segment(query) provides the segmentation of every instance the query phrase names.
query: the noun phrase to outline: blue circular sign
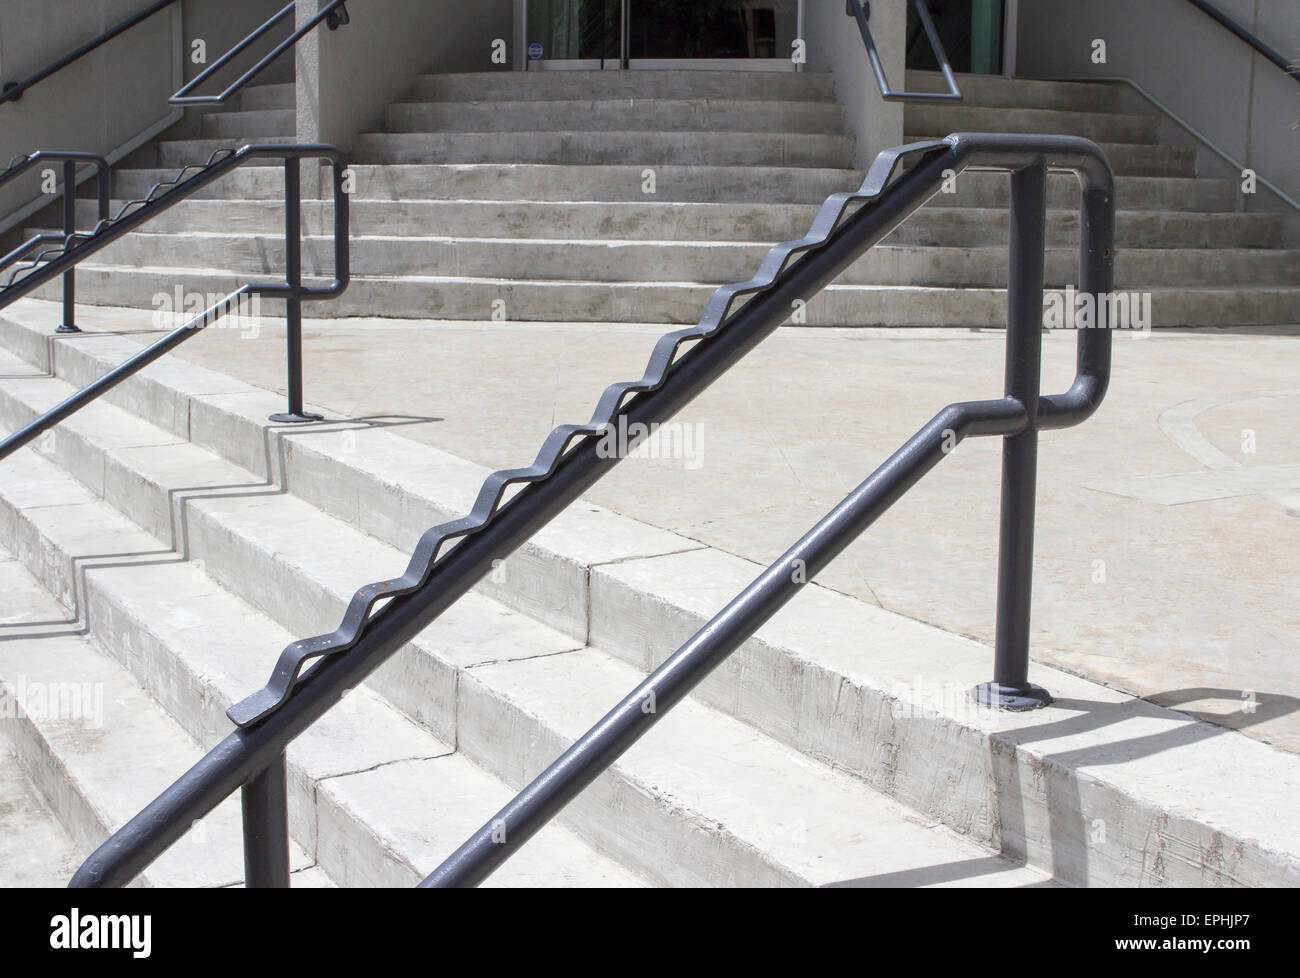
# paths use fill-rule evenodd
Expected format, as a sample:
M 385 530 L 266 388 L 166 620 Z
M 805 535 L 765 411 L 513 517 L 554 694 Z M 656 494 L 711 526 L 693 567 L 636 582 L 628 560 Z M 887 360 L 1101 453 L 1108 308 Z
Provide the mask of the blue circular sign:
M 528 52 L 530 59 L 535 60 L 541 59 L 543 54 L 543 48 L 541 44 L 537 42 L 533 42 L 528 48 Z

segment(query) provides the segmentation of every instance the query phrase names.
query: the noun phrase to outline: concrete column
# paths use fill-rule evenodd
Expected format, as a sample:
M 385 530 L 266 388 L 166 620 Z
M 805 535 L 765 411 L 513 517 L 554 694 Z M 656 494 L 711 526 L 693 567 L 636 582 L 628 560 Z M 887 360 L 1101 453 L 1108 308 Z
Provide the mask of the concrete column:
M 855 20 L 846 14 L 843 0 L 818 0 L 806 4 L 805 23 L 809 71 L 833 71 L 836 98 L 844 105 L 847 131 L 856 138 L 855 164 L 866 167 L 879 151 L 903 143 L 903 109 L 900 103 L 887 103 L 880 97 Z M 870 7 L 870 29 L 893 88 L 903 88 L 908 0 L 872 0 Z

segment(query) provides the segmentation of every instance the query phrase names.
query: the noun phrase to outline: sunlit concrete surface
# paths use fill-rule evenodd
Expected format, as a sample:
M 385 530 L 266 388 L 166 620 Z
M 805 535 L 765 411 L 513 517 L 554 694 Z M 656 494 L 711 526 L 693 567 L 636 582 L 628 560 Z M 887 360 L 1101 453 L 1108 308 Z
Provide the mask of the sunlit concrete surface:
M 1293 750 L 1300 750 L 1300 539 L 1300 340 L 1283 328 L 1266 334 L 1223 331 L 1160 331 L 1117 335 L 1113 381 L 1103 409 L 1081 428 L 1046 433 L 1041 448 L 1033 621 L 1033 657 Z M 756 561 L 771 561 L 947 402 L 1000 394 L 1004 344 L 1000 331 L 818 329 L 784 328 L 674 420 L 690 425 L 687 459 L 629 458 L 589 494 L 609 508 Z M 661 327 L 317 319 L 306 326 L 306 397 L 339 417 L 419 419 L 388 429 L 491 467 L 526 465 L 554 424 L 585 420 L 606 383 L 638 377 Z M 820 583 L 899 613 L 987 642 L 993 640 L 1000 448 L 995 439 L 967 441 L 821 576 Z M 283 390 L 283 330 L 272 322 L 257 333 L 217 328 L 180 349 L 180 356 L 271 390 Z M 1072 374 L 1074 335 L 1048 332 L 1044 339 L 1044 392 L 1064 390 Z M 86 309 L 86 323 L 111 329 L 141 322 L 138 311 Z

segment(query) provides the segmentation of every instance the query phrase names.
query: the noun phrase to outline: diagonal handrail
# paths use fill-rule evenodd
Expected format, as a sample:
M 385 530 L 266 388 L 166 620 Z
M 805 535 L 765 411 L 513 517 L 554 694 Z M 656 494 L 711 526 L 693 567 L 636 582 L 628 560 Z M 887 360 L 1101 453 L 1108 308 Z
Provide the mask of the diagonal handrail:
M 21 81 L 5 83 L 0 91 L 0 104 L 21 99 L 27 90 L 149 18 L 158 12 L 174 4 L 179 0 L 158 0 L 152 4 L 111 27 L 87 42 Z
M 478 529 L 455 523 L 433 529 L 422 541 L 426 558 L 435 542 L 455 536 L 459 541 L 429 566 L 416 590 L 395 594 L 369 615 L 352 646 L 322 657 L 288 686 L 288 697 L 277 702 L 253 701 L 253 715 L 95 851 L 72 878 L 73 887 L 126 885 L 236 789 L 243 794 L 246 882 L 251 886 L 288 886 L 289 878 L 285 747 L 511 553 L 606 474 L 625 455 L 601 449 L 606 425 L 639 433 L 674 415 L 789 319 L 791 308 L 815 295 L 940 190 L 951 174 L 973 166 L 1013 171 L 1023 212 L 1013 207 L 1013 259 L 1039 253 L 1009 291 L 1008 362 L 1029 356 L 1040 327 L 1046 171 L 1053 168 L 1074 171 L 1082 183 L 1080 292 L 1109 294 L 1113 267 L 1114 192 L 1112 171 L 1100 149 L 1088 140 L 1062 136 L 956 134 L 939 141 L 901 147 L 878 156 L 858 193 L 836 195 L 825 203 L 809 236 L 774 247 L 753 280 L 716 291 L 699 326 L 670 333 L 659 341 L 643 380 L 609 387 L 600 403 L 615 412 L 596 426 L 557 428 L 539 457 L 540 472 L 519 470 L 492 475 L 478 498 L 492 501 L 492 512 Z M 1097 410 L 1110 379 L 1110 332 L 1104 328 L 1079 331 L 1074 382 L 1065 393 L 1038 396 L 1035 359 L 1032 388 L 1019 388 L 1029 369 L 1008 370 L 1008 396 L 987 417 L 940 415 L 970 434 L 1003 434 L 1020 489 L 1032 470 L 1021 465 L 1039 430 L 1077 425 Z M 997 647 L 993 683 L 982 687 L 986 699 L 1016 693 L 1022 638 L 1027 639 L 1027 601 L 1005 628 L 1014 640 Z M 1024 527 L 1004 524 L 1005 569 L 1025 575 Z M 1027 579 L 1008 581 L 1008 603 L 1023 598 Z M 502 505 L 504 489 L 518 481 L 523 487 Z M 912 483 L 905 478 L 890 490 L 902 492 Z M 895 176 L 904 157 L 914 165 Z M 1004 632 L 1000 589 L 999 638 Z M 742 294 L 749 300 L 728 312 Z
M 1264 58 L 1295 80 L 1300 83 L 1300 63 L 1293 63 L 1280 53 L 1213 4 L 1203 0 L 1186 0 L 1191 4 L 1244 42 Z

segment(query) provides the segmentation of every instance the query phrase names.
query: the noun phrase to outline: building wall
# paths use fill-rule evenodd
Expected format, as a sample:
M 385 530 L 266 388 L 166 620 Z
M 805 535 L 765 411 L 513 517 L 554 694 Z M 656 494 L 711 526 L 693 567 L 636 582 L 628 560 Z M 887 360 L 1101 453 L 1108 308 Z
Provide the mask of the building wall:
M 1273 182 L 1294 199 L 1300 201 L 1300 132 L 1294 127 L 1300 118 L 1300 86 L 1205 14 L 1180 0 L 1019 0 L 1017 48 L 1018 74 L 1028 77 L 1130 77 L 1229 154 Z M 1214 0 L 1224 12 L 1287 57 L 1300 57 L 1300 3 L 1271 0 Z M 1203 175 L 1240 177 L 1210 152 L 1201 150 L 1198 161 Z M 1242 200 L 1246 209 L 1283 209 L 1278 200 L 1262 189 L 1260 195 Z M 1094 38 L 1106 40 L 1106 64 L 1094 64 L 1090 57 Z M 1196 142 L 1176 127 L 1166 127 L 1172 138 L 1191 144 Z M 1295 230 L 1299 215 L 1288 209 Z
M 298 139 L 331 143 L 347 150 L 356 135 L 380 125 L 385 107 L 409 92 L 415 76 L 422 72 L 454 72 L 510 70 L 516 54 L 511 48 L 515 33 L 513 0 L 479 0 L 471 4 L 449 0 L 371 0 L 352 9 L 352 24 L 337 31 L 315 31 L 298 46 Z M 328 0 L 301 0 L 297 14 L 301 23 Z M 507 44 L 505 64 L 492 63 L 492 42 L 502 38 Z
M 205 69 L 189 59 L 191 40 L 204 39 L 209 64 L 281 7 L 279 0 L 186 0 L 162 11 L 27 91 L 21 100 L 0 105 L 0 166 L 16 155 L 40 149 L 94 152 L 116 160 L 160 129 L 181 121 L 182 114 L 166 102 L 181 83 Z M 0 0 L 0 78 L 7 82 L 25 78 L 148 5 L 147 0 Z M 41 205 L 39 173 L 35 172 L 0 192 L 0 231 L 30 205 Z M 286 59 L 257 80 L 262 81 L 289 80 L 293 67 Z M 220 77 L 228 82 L 256 55 L 247 55 Z

